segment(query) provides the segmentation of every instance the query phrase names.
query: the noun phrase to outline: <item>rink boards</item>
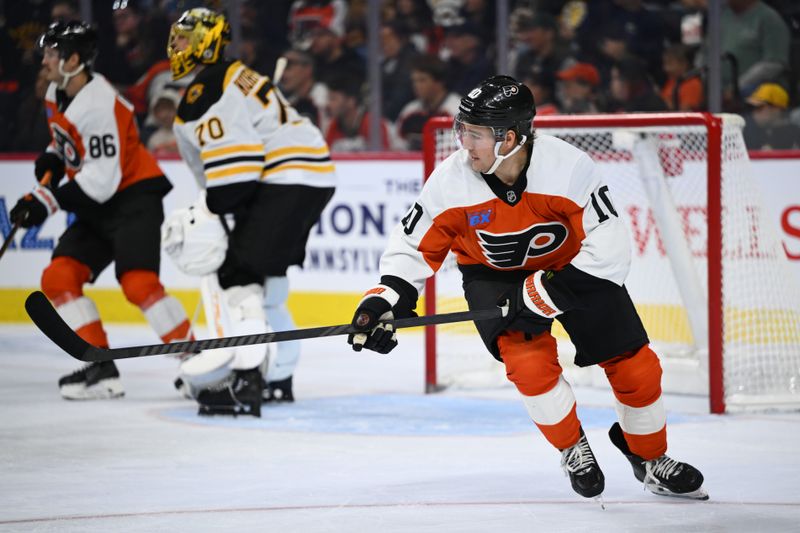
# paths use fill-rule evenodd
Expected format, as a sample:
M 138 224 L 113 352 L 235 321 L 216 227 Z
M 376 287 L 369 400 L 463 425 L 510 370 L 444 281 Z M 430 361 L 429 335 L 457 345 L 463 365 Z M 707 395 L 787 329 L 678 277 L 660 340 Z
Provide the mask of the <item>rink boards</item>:
M 378 265 L 380 256 L 392 227 L 400 220 L 421 190 L 422 162 L 409 156 L 384 157 L 348 156 L 335 158 L 339 183 L 336 194 L 312 232 L 303 269 L 293 268 L 289 273 L 292 289 L 289 305 L 299 326 L 347 322 L 363 290 L 378 281 Z M 38 286 L 41 273 L 48 262 L 53 246 L 68 222 L 65 213 L 56 213 L 40 229 L 18 232 L 14 243 L 0 262 L 0 322 L 26 322 L 22 303 L 26 295 Z M 796 279 L 800 281 L 800 185 L 796 177 L 800 172 L 800 158 L 758 158 L 753 160 L 753 172 L 768 210 L 769 220 L 779 234 Z M 5 237 L 11 229 L 7 213 L 19 197 L 31 189 L 34 163 L 28 158 L 0 160 L 3 184 L 0 193 L 0 227 Z M 87 293 L 95 299 L 105 320 L 112 322 L 139 322 L 144 320 L 138 310 L 124 300 L 113 277 L 113 269 L 107 269 Z M 197 195 L 197 185 L 185 165 L 179 161 L 161 161 L 162 168 L 175 187 L 165 199 L 165 212 L 191 204 Z M 168 257 L 162 256 L 161 279 L 167 289 L 181 300 L 190 316 L 199 302 L 198 280 L 177 271 Z M 635 234 L 634 259 L 657 269 L 664 263 L 664 257 L 655 234 Z M 673 305 L 668 300 L 654 305 Z

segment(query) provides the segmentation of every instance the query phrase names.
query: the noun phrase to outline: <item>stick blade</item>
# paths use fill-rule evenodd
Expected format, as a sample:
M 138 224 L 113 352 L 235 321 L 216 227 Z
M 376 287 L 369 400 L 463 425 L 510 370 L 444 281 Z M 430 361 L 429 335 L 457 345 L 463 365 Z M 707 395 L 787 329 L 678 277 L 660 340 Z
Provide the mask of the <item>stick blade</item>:
M 92 346 L 79 337 L 62 319 L 44 294 L 38 290 L 28 296 L 25 303 L 26 312 L 37 327 L 54 343 L 67 353 L 78 360 L 89 361 L 87 357 Z

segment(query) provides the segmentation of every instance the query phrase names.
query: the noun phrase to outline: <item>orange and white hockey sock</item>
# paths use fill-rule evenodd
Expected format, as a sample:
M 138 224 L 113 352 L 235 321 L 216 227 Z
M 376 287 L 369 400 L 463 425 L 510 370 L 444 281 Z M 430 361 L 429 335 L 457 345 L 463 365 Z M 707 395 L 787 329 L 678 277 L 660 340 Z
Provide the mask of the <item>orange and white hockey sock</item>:
M 529 340 L 520 332 L 506 332 L 498 337 L 497 344 L 506 367 L 508 379 L 514 383 L 522 396 L 523 402 L 531 418 L 548 441 L 560 451 L 575 444 L 580 438 L 580 422 L 576 413 L 576 401 L 571 387 L 561 375 L 562 370 L 557 358 L 556 341 L 549 333 L 543 333 Z
M 56 310 L 62 318 L 83 340 L 96 347 L 107 348 L 108 344 L 107 336 L 100 320 L 99 313 L 93 301 L 83 295 L 76 297 L 63 297 L 53 302 Z
M 615 405 L 619 422 L 626 441 L 631 451 L 646 460 L 654 459 L 666 453 L 667 448 L 666 425 L 666 415 L 661 396 L 661 380 L 662 370 L 657 356 L 648 346 L 644 346 L 631 356 L 621 356 L 600 364 L 605 371 L 614 392 L 616 400 Z
M 135 270 L 124 273 L 119 280 L 127 299 L 141 309 L 147 321 L 164 343 L 176 342 L 194 339 L 188 318 L 181 304 L 173 297 L 166 294 L 155 272 L 142 270 Z
M 91 277 L 91 271 L 88 266 L 70 257 L 55 257 L 42 273 L 41 284 L 42 290 L 51 302 L 59 314 L 70 327 L 84 340 L 95 347 L 108 348 L 108 341 L 100 319 L 98 311 L 93 301 L 83 295 L 82 287 Z

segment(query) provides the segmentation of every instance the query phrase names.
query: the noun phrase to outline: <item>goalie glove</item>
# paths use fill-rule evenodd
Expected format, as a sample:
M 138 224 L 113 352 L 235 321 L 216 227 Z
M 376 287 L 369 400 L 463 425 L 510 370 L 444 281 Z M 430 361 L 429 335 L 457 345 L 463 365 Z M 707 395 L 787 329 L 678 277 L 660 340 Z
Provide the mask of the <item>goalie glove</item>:
M 162 246 L 178 268 L 186 274 L 197 276 L 203 276 L 217 271 L 224 261 L 226 255 L 228 243 L 225 229 L 218 215 L 211 213 L 206 206 L 205 196 L 201 195 L 192 206 L 173 211 L 166 219 L 162 227 Z
M 379 285 L 367 291 L 358 306 L 355 313 L 351 325 L 360 332 L 348 335 L 348 343 L 352 345 L 354 351 L 360 351 L 364 348 L 383 354 L 389 353 L 398 343 L 393 326 L 386 322 L 394 319 L 392 308 L 399 300 L 400 296 L 396 291 L 385 285 Z
M 563 283 L 559 283 L 555 271 L 537 271 L 525 278 L 521 285 L 515 285 L 503 294 L 498 301 L 498 305 L 508 304 L 509 308 L 508 318 L 512 319 L 518 316 L 538 317 L 552 319 L 573 307 L 574 295 Z

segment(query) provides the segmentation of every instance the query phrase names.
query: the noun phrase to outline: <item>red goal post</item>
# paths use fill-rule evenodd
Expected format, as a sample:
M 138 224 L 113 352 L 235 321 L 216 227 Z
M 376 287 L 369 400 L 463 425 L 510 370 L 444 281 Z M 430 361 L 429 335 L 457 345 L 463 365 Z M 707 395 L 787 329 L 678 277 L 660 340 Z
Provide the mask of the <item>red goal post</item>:
M 537 133 L 559 136 L 585 150 L 600 166 L 617 204 L 622 203 L 633 240 L 634 258 L 627 284 L 665 368 L 665 391 L 673 381 L 678 392 L 697 392 L 709 395 L 711 412 L 777 407 L 800 408 L 800 294 L 790 274 L 776 233 L 766 219 L 751 178 L 749 161 L 741 134 L 742 118 L 732 115 L 717 116 L 706 113 L 591 115 L 537 117 L 534 122 Z M 440 342 L 445 328 L 429 327 L 425 330 L 426 390 L 430 392 L 451 384 L 444 379 L 447 346 L 458 346 L 452 359 L 455 368 L 467 358 L 466 351 L 484 351 L 482 358 L 492 361 L 475 332 L 466 332 L 466 343 L 455 334 L 446 342 Z M 452 138 L 452 117 L 432 118 L 424 128 L 423 150 L 425 179 L 456 147 Z M 450 300 L 456 301 L 458 271 L 452 267 L 429 279 L 425 289 L 425 314 L 449 311 Z M 449 275 L 452 295 L 445 296 L 444 281 Z M 670 365 L 682 370 L 673 376 Z M 462 297 L 456 308 L 466 307 Z

